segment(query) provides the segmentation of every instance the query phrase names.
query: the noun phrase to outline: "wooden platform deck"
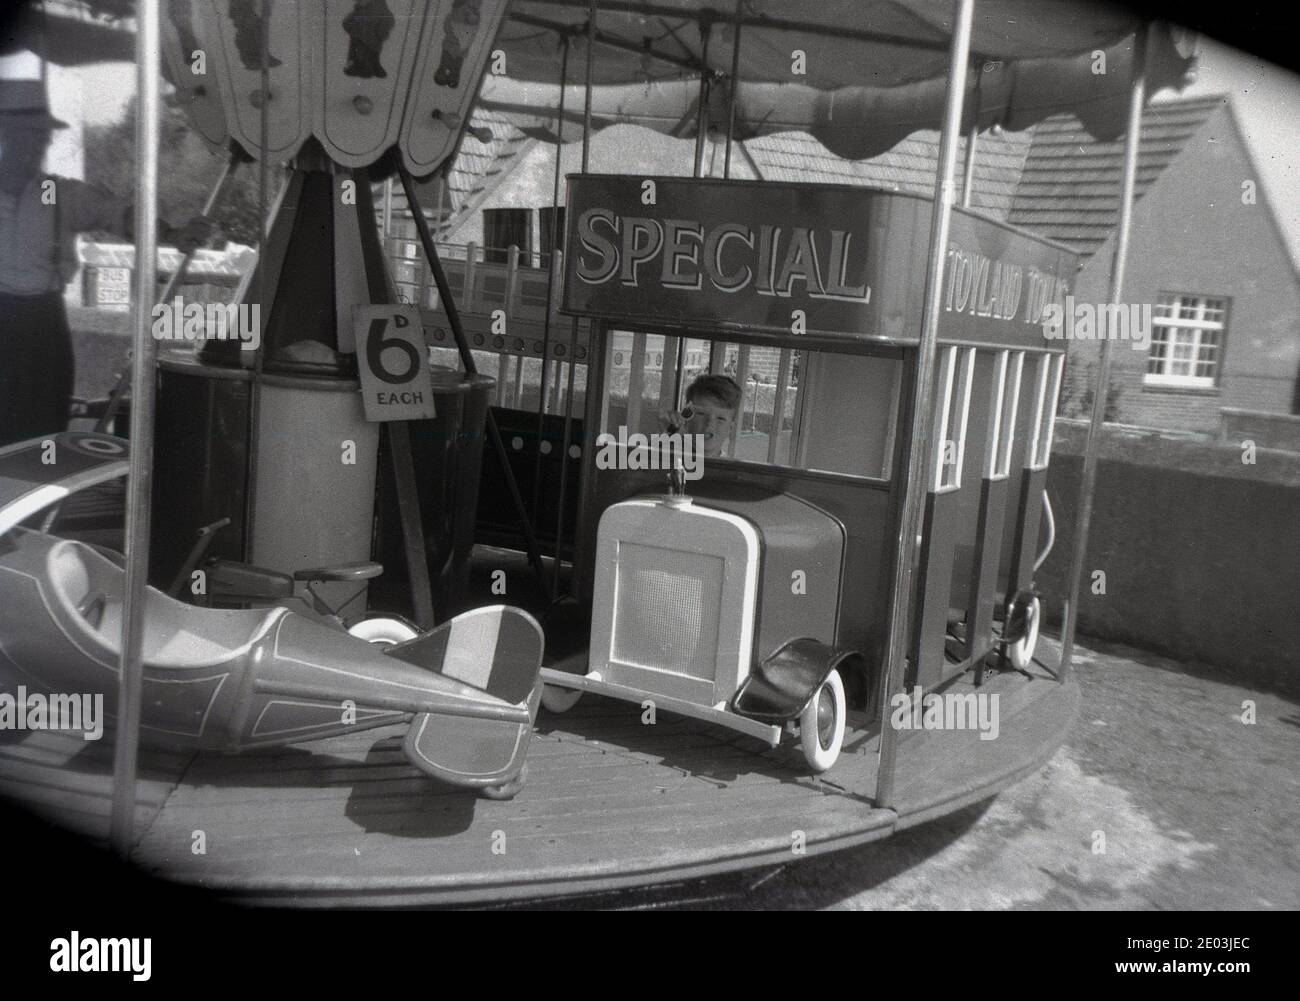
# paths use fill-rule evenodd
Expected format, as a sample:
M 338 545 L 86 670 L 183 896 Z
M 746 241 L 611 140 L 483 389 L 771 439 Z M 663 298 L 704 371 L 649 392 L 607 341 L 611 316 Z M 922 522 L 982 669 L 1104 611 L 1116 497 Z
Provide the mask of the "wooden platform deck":
M 801 831 L 808 855 L 867 842 L 982 799 L 1040 766 L 1064 739 L 1077 711 L 1078 691 L 1037 668 L 1031 678 L 1010 672 L 989 680 L 983 691 L 1000 694 L 1000 737 L 982 742 L 975 731 L 909 732 L 900 743 L 895 811 L 872 806 L 879 737 L 854 727 L 836 768 L 816 779 L 806 774 L 796 745 L 769 750 L 758 742 L 699 722 L 661 714 L 654 726 L 642 726 L 639 707 L 588 696 L 568 714 L 539 718 L 524 790 L 511 802 L 492 802 L 434 784 L 408 764 L 400 749 L 400 726 L 240 757 L 142 752 L 135 862 L 159 876 L 210 888 L 224 897 L 307 906 L 411 906 L 534 898 L 689 878 L 734 869 L 790 862 Z M 0 794 L 91 838 L 105 838 L 111 782 L 112 733 L 94 743 L 66 733 L 0 733 Z M 201 831 L 205 853 L 194 853 Z

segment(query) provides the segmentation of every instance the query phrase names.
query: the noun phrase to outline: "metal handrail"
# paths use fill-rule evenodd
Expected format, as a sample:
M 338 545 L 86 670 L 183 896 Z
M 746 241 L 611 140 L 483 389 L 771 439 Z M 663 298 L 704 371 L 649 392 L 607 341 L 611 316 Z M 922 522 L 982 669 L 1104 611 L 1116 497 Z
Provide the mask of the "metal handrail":
M 1042 495 L 1044 512 L 1047 522 L 1048 537 L 1044 548 L 1035 561 L 1033 568 L 1035 572 L 1043 565 L 1054 546 L 1056 535 L 1056 527 L 1054 513 L 1046 489 Z

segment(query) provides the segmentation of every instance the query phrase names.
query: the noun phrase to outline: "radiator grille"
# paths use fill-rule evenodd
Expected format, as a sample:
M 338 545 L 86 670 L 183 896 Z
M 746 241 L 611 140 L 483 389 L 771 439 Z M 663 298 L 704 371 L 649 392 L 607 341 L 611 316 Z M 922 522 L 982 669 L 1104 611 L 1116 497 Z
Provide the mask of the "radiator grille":
M 718 630 L 725 563 L 721 557 L 624 542 L 618 546 L 613 637 L 613 660 L 713 681 L 718 643 Z

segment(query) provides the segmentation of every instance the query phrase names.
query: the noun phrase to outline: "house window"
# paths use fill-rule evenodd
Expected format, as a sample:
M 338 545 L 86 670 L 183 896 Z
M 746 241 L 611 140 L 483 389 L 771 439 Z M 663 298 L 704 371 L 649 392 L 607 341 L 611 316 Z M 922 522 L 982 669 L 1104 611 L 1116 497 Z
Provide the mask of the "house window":
M 1144 381 L 1145 385 L 1196 388 L 1212 388 L 1217 384 L 1225 327 L 1227 300 L 1223 298 L 1176 293 L 1162 293 L 1153 313 L 1150 351 Z

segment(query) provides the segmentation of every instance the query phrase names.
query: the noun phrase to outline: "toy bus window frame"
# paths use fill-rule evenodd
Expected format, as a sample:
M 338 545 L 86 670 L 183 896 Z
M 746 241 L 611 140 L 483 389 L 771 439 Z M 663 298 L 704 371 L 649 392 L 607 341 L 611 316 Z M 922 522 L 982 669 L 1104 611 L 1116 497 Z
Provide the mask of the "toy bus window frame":
M 881 487 L 891 484 L 898 433 L 899 410 L 905 367 L 900 357 L 899 364 L 893 378 L 888 413 L 889 423 L 880 476 L 810 468 L 797 464 L 795 457 L 798 437 L 801 432 L 801 408 L 798 402 L 805 387 L 801 384 L 797 390 L 791 448 L 786 462 L 746 459 L 725 456 L 708 459 L 709 464 L 725 468 L 773 470 L 817 478 L 865 484 Z M 735 345 L 746 353 L 754 347 L 770 346 L 728 340 L 725 334 L 695 333 L 629 324 L 616 326 L 606 322 L 602 332 L 612 346 L 612 336 L 617 333 L 632 334 L 633 342 L 628 361 L 630 372 L 632 360 L 647 353 L 647 338 L 658 335 L 665 339 L 663 372 L 666 376 L 670 356 L 675 366 L 680 347 L 669 347 L 670 340 L 679 346 L 682 341 L 703 340 L 709 345 L 710 355 L 709 372 L 722 371 L 717 357 L 726 346 Z M 610 387 L 615 366 L 612 347 L 603 352 L 603 371 L 596 434 L 617 434 L 610 427 Z M 787 344 L 772 346 L 783 352 L 809 354 L 838 354 L 833 348 L 819 347 L 813 348 Z M 631 418 L 643 416 L 642 405 L 633 410 L 630 378 L 626 421 L 629 435 L 638 430 Z M 680 399 L 669 400 L 670 395 L 661 381 L 660 409 L 680 409 Z M 895 358 L 892 353 L 850 351 L 843 354 Z M 730 447 L 734 449 L 741 422 L 739 418 L 733 425 L 733 435 Z M 677 391 L 679 398 L 685 391 L 687 382 L 685 378 Z M 741 412 L 743 416 L 746 387 L 742 386 Z
M 999 350 L 995 364 L 993 406 L 990 411 L 989 448 L 985 476 L 990 480 L 1002 480 L 1009 476 L 1013 453 L 1025 357 L 1026 351 Z
M 931 490 L 937 494 L 960 490 L 961 485 L 974 371 L 975 347 L 960 348 L 954 345 L 941 347 L 939 381 L 941 388 L 938 419 L 935 428 L 935 461 Z M 950 463 L 943 462 L 948 441 L 954 444 L 954 461 Z
M 1038 356 L 1037 389 L 1033 431 L 1028 457 L 1027 467 L 1034 471 L 1045 469 L 1049 465 L 1052 439 L 1064 364 L 1064 354 L 1055 354 L 1044 352 Z

